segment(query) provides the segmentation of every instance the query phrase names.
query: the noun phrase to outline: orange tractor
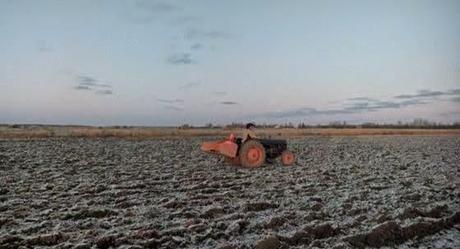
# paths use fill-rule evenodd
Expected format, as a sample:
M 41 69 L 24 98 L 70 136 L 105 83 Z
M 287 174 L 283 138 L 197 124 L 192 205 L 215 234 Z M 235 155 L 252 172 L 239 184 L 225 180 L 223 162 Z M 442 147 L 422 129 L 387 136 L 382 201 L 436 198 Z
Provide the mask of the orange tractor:
M 201 148 L 203 151 L 224 156 L 226 161 L 234 165 L 239 165 L 251 168 L 260 167 L 268 159 L 273 159 L 280 156 L 283 164 L 287 166 L 292 165 L 295 161 L 295 155 L 287 149 L 287 144 L 286 140 L 258 139 L 249 139 L 244 142 L 243 143 L 241 138 L 236 138 L 232 133 L 226 140 L 220 141 L 204 142 Z

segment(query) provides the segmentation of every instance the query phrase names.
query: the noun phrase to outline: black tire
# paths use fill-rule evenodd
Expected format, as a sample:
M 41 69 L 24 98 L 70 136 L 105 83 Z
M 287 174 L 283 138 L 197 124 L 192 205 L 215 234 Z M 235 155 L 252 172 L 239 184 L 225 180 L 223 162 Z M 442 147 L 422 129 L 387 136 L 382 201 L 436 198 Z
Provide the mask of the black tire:
M 255 140 L 248 140 L 242 145 L 240 150 L 239 153 L 240 162 L 243 167 L 245 167 L 254 168 L 259 167 L 265 162 L 266 158 L 266 154 L 265 149 L 261 143 L 259 141 Z

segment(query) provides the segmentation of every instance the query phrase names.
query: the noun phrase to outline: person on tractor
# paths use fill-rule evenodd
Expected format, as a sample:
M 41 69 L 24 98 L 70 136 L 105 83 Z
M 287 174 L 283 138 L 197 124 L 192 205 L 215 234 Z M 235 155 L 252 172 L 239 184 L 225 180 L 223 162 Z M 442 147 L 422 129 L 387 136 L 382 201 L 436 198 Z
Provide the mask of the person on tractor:
M 255 129 L 256 125 L 252 123 L 248 123 L 247 125 L 246 123 L 246 129 L 244 131 L 242 139 L 242 143 L 249 139 L 254 139 L 259 137 L 256 136 Z
M 248 123 L 243 133 L 243 137 L 235 137 L 234 133 L 224 140 L 203 142 L 201 149 L 202 150 L 209 153 L 221 155 L 225 162 L 235 165 L 252 168 L 260 167 L 263 163 L 273 163 L 274 158 L 281 157 L 282 164 L 287 166 L 295 164 L 295 156 L 287 147 L 287 141 L 280 139 L 263 139 L 256 135 L 255 131 L 255 125 L 252 123 Z

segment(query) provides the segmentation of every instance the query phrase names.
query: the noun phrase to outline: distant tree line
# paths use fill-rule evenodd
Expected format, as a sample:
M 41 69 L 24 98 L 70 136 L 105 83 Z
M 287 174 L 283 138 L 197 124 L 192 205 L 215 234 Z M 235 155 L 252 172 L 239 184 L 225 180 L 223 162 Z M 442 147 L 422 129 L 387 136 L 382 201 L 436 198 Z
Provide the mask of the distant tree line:
M 456 122 L 454 123 L 448 124 L 437 122 L 432 122 L 428 120 L 424 119 L 415 119 L 410 122 L 403 122 L 399 121 L 396 123 L 381 123 L 367 122 L 360 124 L 349 124 L 344 121 L 335 121 L 325 125 L 308 125 L 303 123 L 299 123 L 296 127 L 300 129 L 305 128 L 377 128 L 400 129 L 460 129 L 460 122 Z
M 290 122 L 279 124 L 268 124 L 266 123 L 256 124 L 258 128 L 295 128 L 299 129 L 318 128 L 337 128 L 335 129 L 346 128 L 350 129 L 357 128 L 377 128 L 400 129 L 460 129 L 460 122 L 448 124 L 437 122 L 432 122 L 428 120 L 424 119 L 415 119 L 410 122 L 403 122 L 399 121 L 396 123 L 383 123 L 385 124 L 380 123 L 368 122 L 360 124 L 349 124 L 344 121 L 337 121 L 331 122 L 327 124 L 318 124 L 316 125 L 306 124 L 303 122 L 296 124 Z M 219 129 L 223 128 L 227 129 L 244 128 L 246 124 L 244 123 L 233 122 L 233 123 L 225 125 L 213 125 L 211 122 L 203 126 L 194 126 L 187 124 L 182 125 L 178 128 L 182 129 L 205 128 Z
M 295 124 L 291 122 L 278 124 L 270 123 L 258 123 L 255 125 L 259 128 L 295 128 L 299 129 L 318 128 L 346 128 L 350 129 L 357 128 L 377 128 L 400 129 L 460 129 L 460 122 L 456 122 L 448 124 L 437 122 L 432 122 L 428 120 L 419 118 L 409 122 L 403 122 L 399 121 L 396 123 L 378 123 L 368 122 L 360 124 L 349 124 L 344 121 L 336 121 L 325 124 L 319 124 L 313 125 L 302 122 Z M 229 124 L 223 125 L 208 123 L 201 126 L 196 126 L 188 124 L 184 124 L 176 127 L 180 129 L 204 129 L 202 128 L 211 129 L 232 129 L 245 128 L 246 123 L 234 122 Z M 0 124 L 0 127 L 4 127 L 16 129 L 31 129 L 36 128 L 59 127 L 89 127 L 91 126 L 73 125 L 52 125 L 30 124 Z M 143 126 L 112 126 L 104 127 L 100 126 L 99 129 L 110 128 L 118 129 L 141 128 L 150 128 Z

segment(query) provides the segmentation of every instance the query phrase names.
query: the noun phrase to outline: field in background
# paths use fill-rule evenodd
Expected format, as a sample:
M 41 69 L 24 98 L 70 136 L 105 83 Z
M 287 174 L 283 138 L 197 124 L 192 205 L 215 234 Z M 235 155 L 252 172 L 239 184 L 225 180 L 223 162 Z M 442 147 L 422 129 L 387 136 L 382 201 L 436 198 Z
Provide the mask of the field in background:
M 226 136 L 231 133 L 240 134 L 243 130 L 236 128 L 193 128 L 185 129 L 181 128 L 141 127 L 101 127 L 79 126 L 57 126 L 35 125 L 4 125 L 0 127 L 0 139 L 23 138 L 39 138 L 62 137 L 73 137 L 98 138 L 106 137 L 129 138 L 172 138 L 214 136 Z M 360 136 L 383 135 L 460 135 L 460 129 L 397 129 L 375 128 L 308 128 L 304 129 L 288 128 L 263 128 L 256 131 L 263 137 L 293 137 L 316 136 Z

